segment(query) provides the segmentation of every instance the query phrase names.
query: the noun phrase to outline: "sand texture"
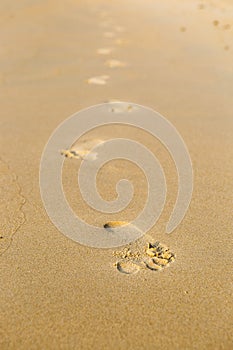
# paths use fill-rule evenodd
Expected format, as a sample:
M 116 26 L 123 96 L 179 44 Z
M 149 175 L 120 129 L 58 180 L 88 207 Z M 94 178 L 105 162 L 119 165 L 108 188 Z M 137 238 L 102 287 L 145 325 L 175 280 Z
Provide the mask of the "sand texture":
M 117 1 L 97 0 L 1 0 L 0 5 L 0 114 L 0 211 L 0 350 L 51 349 L 128 349 L 231 350 L 233 346 L 233 276 L 233 217 L 232 213 L 233 189 L 233 3 L 229 0 L 165 0 L 161 1 L 121 0 Z M 177 175 L 174 163 L 164 146 L 144 131 L 128 126 L 106 126 L 92 131 L 66 149 L 56 150 L 64 158 L 63 185 L 67 199 L 75 213 L 88 223 L 109 229 L 115 221 L 131 222 L 144 207 L 147 191 L 145 174 L 135 165 L 125 160 L 114 160 L 102 168 L 97 177 L 97 187 L 104 200 L 116 199 L 116 182 L 125 177 L 134 185 L 134 198 L 123 212 L 111 215 L 98 213 L 84 202 L 77 185 L 77 172 L 82 161 L 92 161 L 97 156 L 88 154 L 90 147 L 112 138 L 119 137 L 132 139 L 145 145 L 155 154 L 164 170 L 168 188 L 165 208 L 156 225 L 140 240 L 128 246 L 111 249 L 99 249 L 83 246 L 67 238 L 52 224 L 42 204 L 39 186 L 39 165 L 44 146 L 54 129 L 69 116 L 81 109 L 97 104 L 120 100 L 148 106 L 160 112 L 179 130 L 189 150 L 194 169 L 194 187 L 192 201 L 185 218 L 173 233 L 166 235 L 165 228 L 175 203 L 177 192 Z M 133 113 L 130 104 L 126 113 Z M 111 113 L 120 113 L 117 107 Z

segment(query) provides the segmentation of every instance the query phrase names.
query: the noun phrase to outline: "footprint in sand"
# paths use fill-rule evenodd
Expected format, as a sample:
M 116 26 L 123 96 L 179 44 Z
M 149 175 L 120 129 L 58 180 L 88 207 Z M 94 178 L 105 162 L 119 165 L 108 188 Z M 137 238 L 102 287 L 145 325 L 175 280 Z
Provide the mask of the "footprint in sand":
M 113 113 L 118 113 L 116 114 L 121 113 L 128 112 L 128 113 L 132 112 L 132 111 L 137 109 L 137 107 L 130 104 L 119 102 L 121 103 L 113 103 L 118 101 L 111 101 L 107 103 L 112 103 L 112 107 L 110 104 L 110 111 Z
M 112 53 L 113 52 L 113 48 L 101 48 L 97 49 L 97 54 L 104 55 L 108 55 Z
M 112 60 L 107 60 L 105 63 L 105 65 L 109 67 L 110 68 L 114 68 L 125 67 L 126 65 L 126 63 L 120 61 L 115 59 L 110 59 Z
M 100 145 L 104 142 L 103 140 L 99 139 L 92 139 L 90 140 L 84 140 L 84 141 L 80 143 L 80 142 L 75 143 L 70 149 L 60 151 L 61 155 L 65 156 L 66 158 L 70 158 L 86 160 L 93 160 L 97 159 L 98 155 L 96 152 L 91 151 L 95 146 Z
M 99 75 L 101 76 L 97 76 L 89 78 L 87 81 L 88 84 L 100 85 L 104 85 L 108 82 L 107 81 L 110 77 L 107 75 Z
M 114 264 L 119 272 L 127 274 L 131 274 L 136 273 L 143 269 L 143 270 L 158 271 L 162 270 L 170 265 L 175 259 L 175 255 L 170 250 L 170 249 L 163 244 L 159 242 L 153 242 L 153 238 L 147 234 L 141 238 L 136 241 L 129 244 L 121 250 L 113 252 L 113 256 L 118 258 L 118 261 Z M 124 221 L 112 221 L 105 224 L 103 227 L 113 232 L 118 233 L 118 229 L 124 227 L 128 230 L 138 230 L 135 226 L 131 224 Z

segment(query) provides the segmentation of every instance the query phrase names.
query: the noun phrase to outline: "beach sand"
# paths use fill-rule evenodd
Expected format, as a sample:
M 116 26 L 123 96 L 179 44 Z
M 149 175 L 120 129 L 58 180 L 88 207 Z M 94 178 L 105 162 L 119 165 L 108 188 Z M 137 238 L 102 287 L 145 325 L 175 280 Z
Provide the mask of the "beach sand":
M 1 106 L 0 203 L 1 212 L 0 235 L 0 349 L 154 349 L 159 348 L 182 349 L 233 349 L 233 317 L 232 248 L 233 220 L 232 216 L 233 128 L 233 7 L 231 1 L 210 0 L 201 1 L 189 0 L 141 1 L 73 0 L 61 1 L 25 0 L 11 2 L 2 0 L 0 6 L 0 102 Z M 107 139 L 113 137 L 129 137 L 142 143 L 156 154 L 165 172 L 168 189 L 166 205 L 158 222 L 148 233 L 153 239 L 167 245 L 177 258 L 168 268 L 157 271 L 143 269 L 131 274 L 120 273 L 117 269 L 115 249 L 97 249 L 83 246 L 67 238 L 52 224 L 42 204 L 39 186 L 39 165 L 44 146 L 54 129 L 65 119 L 78 110 L 113 99 L 132 102 L 153 108 L 166 117 L 177 129 L 182 136 L 189 150 L 194 169 L 194 187 L 192 201 L 185 218 L 173 233 L 165 234 L 165 227 L 174 205 L 177 193 L 177 174 L 172 160 L 164 146 L 145 132 L 122 126 L 106 127 L 89 133 L 86 138 Z M 64 166 L 64 190 L 71 206 L 82 219 L 100 226 L 111 220 L 131 221 L 142 210 L 147 193 L 146 181 L 142 172 L 129 162 L 115 160 L 102 170 L 97 179 L 97 186 L 104 199 L 111 200 L 116 198 L 115 185 L 124 176 L 135 184 L 135 196 L 127 209 L 116 216 L 97 213 L 80 198 L 75 172 L 80 164 L 80 159 L 66 159 Z

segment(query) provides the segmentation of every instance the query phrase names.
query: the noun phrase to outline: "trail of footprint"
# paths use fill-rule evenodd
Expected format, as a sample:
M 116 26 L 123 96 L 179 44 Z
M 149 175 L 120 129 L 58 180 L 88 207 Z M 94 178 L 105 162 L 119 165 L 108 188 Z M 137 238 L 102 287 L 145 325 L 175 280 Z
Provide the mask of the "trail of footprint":
M 0 209 L 3 214 L 0 223 L 0 256 L 10 247 L 12 240 L 13 236 L 16 232 L 23 224 L 25 221 L 25 216 L 23 212 L 22 208 L 25 203 L 25 199 L 21 193 L 21 189 L 17 180 L 17 176 L 10 170 L 8 166 L 4 161 L 0 159 Z
M 120 101 L 109 101 L 106 103 L 109 103 L 110 107 L 109 111 L 113 113 L 114 113 L 118 114 L 128 112 L 126 113 L 131 113 L 131 112 L 136 110 L 137 108 L 137 106 L 126 103 L 124 103 Z
M 113 52 L 113 48 L 101 48 L 97 49 L 97 54 L 104 55 L 108 55 L 112 53 Z
M 87 140 L 83 140 L 85 141 L 75 143 L 70 149 L 60 151 L 61 155 L 65 156 L 67 158 L 73 158 L 85 160 L 94 160 L 96 159 L 98 155 L 96 152 L 91 152 L 92 148 L 98 145 L 101 145 L 104 141 L 101 139 L 89 139 Z
M 98 76 L 95 76 L 88 79 L 87 82 L 88 84 L 101 85 L 105 85 L 107 83 L 107 79 L 108 81 L 110 77 L 107 75 L 102 75 Z
M 125 67 L 126 65 L 126 63 L 120 61 L 115 59 L 109 59 L 111 60 L 107 60 L 105 63 L 105 65 L 109 67 L 110 68 L 114 68 Z

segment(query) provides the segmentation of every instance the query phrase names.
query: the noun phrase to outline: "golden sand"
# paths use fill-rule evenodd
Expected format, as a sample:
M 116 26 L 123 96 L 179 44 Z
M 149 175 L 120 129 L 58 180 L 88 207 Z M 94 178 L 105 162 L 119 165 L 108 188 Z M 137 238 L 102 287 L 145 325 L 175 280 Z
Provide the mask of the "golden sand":
M 232 73 L 233 51 L 233 14 L 232 0 L 188 0 L 140 1 L 74 0 L 60 1 L 24 0 L 18 1 L 0 0 L 0 56 L 1 150 L 0 175 L 1 187 L 0 278 L 0 350 L 47 349 L 125 349 L 129 350 L 167 348 L 178 350 L 231 350 L 233 342 L 232 228 L 233 224 L 232 209 L 233 197 L 232 184 L 233 162 L 233 84 Z M 39 190 L 39 164 L 44 147 L 55 128 L 69 116 L 81 109 L 114 99 L 138 103 L 155 109 L 167 118 L 181 134 L 189 150 L 195 175 L 192 202 L 185 218 L 174 232 L 166 235 L 165 228 L 175 203 L 177 192 L 177 173 L 171 157 L 163 145 L 148 134 L 135 128 L 114 126 L 93 130 L 89 139 L 105 139 L 117 137 L 132 138 L 149 148 L 159 160 L 164 169 L 168 188 L 166 206 L 158 221 L 145 237 L 126 247 L 111 249 L 99 249 L 83 246 L 67 238 L 51 222 L 44 209 Z M 70 204 L 83 220 L 101 227 L 109 221 L 133 221 L 144 206 L 147 190 L 144 176 L 131 165 L 120 161 L 103 169 L 97 182 L 99 192 L 107 201 L 116 199 L 116 183 L 123 175 L 134 181 L 135 197 L 123 213 L 98 215 L 82 201 L 81 195 L 75 191 L 79 161 L 64 161 L 64 187 Z M 108 58 L 128 63 L 124 68 L 111 69 L 105 65 L 106 56 L 97 53 L 98 48 L 114 48 L 114 58 L 110 52 Z M 155 250 L 146 243 L 162 242 L 169 248 L 168 252 Z M 176 254 L 175 262 L 166 265 L 166 260 L 173 259 L 169 251 Z M 143 255 L 145 265 L 137 265 Z M 67 145 L 66 150 L 74 149 L 72 145 Z

